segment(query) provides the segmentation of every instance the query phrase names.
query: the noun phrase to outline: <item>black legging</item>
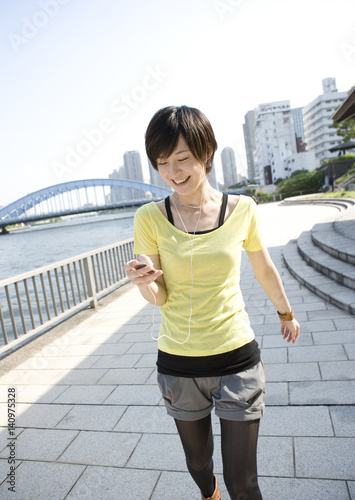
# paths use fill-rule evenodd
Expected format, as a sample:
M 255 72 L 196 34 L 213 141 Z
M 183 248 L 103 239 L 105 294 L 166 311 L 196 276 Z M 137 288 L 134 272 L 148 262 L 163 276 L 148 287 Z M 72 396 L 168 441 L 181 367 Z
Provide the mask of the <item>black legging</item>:
M 232 500 L 263 500 L 258 484 L 257 475 L 257 462 L 256 458 L 259 420 L 245 421 L 233 421 L 220 419 L 221 427 L 221 440 L 223 467 L 223 475 L 226 486 Z M 205 497 L 212 496 L 214 491 L 213 468 L 213 438 L 211 420 L 210 415 L 200 420 L 194 421 L 184 421 L 175 419 L 176 424 L 184 450 L 188 469 L 192 477 Z

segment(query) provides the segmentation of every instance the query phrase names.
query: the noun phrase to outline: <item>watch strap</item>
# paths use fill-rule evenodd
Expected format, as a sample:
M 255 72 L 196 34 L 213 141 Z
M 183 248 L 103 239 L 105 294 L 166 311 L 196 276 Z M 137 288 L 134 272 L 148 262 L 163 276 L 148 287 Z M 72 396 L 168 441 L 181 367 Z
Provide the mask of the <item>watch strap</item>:
M 291 307 L 291 311 L 288 313 L 280 313 L 278 310 L 277 312 L 281 321 L 292 321 L 294 318 L 294 314 L 292 309 Z

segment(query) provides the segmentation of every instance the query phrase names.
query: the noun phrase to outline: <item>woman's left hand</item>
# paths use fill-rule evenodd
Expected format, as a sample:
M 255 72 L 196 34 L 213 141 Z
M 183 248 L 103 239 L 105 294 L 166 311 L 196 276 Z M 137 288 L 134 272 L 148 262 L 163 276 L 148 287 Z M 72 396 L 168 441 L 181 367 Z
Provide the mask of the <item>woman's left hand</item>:
M 296 342 L 299 336 L 300 332 L 300 326 L 296 319 L 294 318 L 293 320 L 289 321 L 281 321 L 281 333 L 283 337 L 288 343 L 292 341 L 293 345 Z

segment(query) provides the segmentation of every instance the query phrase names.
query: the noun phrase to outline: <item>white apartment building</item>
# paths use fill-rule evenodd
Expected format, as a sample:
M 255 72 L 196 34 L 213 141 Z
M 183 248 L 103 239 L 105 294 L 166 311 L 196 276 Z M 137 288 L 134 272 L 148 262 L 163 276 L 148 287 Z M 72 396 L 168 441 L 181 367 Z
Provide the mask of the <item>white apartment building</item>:
M 235 153 L 233 149 L 229 147 L 227 147 L 222 150 L 221 155 L 222 166 L 224 181 L 224 187 L 226 188 L 236 184 L 239 182 L 238 178 L 236 162 L 235 157 Z
M 292 114 L 289 100 L 284 101 L 272 102 L 260 104 L 256 107 L 255 128 L 255 143 L 257 160 L 260 177 L 260 184 L 265 185 L 272 184 L 277 178 L 288 178 L 292 172 L 292 168 L 287 159 L 297 153 L 296 137 Z
M 319 167 L 324 161 L 333 157 L 337 156 L 337 153 L 331 153 L 328 149 L 342 142 L 342 138 L 338 136 L 335 129 L 330 126 L 334 123 L 332 117 L 336 110 L 347 97 L 347 92 L 337 92 L 335 77 L 322 80 L 323 94 L 319 96 L 303 108 L 303 115 L 305 134 L 306 145 L 307 151 L 311 151 L 315 154 L 316 162 L 316 167 Z
M 316 168 L 316 160 L 315 155 L 313 151 L 309 151 L 307 152 L 297 153 L 288 157 L 286 161 L 288 169 L 287 171 L 289 176 L 297 170 L 306 170 L 311 171 Z
M 255 181 L 259 182 L 260 178 L 258 167 L 256 154 L 255 135 L 255 110 L 247 112 L 244 117 L 246 122 L 243 125 L 243 131 L 245 147 L 249 181 Z

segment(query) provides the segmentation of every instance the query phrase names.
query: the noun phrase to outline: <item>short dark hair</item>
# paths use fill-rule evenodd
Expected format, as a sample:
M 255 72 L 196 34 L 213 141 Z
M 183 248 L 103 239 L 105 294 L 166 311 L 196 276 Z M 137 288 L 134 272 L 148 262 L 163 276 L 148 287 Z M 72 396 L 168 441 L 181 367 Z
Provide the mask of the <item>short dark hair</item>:
M 147 155 L 153 167 L 158 171 L 157 160 L 160 157 L 168 158 L 177 146 L 180 134 L 182 135 L 195 158 L 205 165 L 207 174 L 211 171 L 213 164 L 213 158 L 217 148 L 217 144 L 211 124 L 205 115 L 197 109 L 185 106 L 178 107 L 174 106 L 170 106 L 161 109 L 155 113 L 148 126 L 145 136 L 145 144 Z

